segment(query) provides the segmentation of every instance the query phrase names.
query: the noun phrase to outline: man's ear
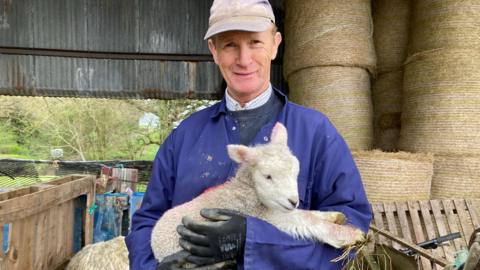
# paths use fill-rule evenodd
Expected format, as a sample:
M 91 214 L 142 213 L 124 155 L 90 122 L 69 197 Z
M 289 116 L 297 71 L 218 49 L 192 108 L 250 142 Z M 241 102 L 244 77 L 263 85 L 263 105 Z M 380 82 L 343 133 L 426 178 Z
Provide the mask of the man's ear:
M 218 66 L 217 54 L 218 56 L 217 52 L 214 42 L 211 37 L 209 40 L 208 38 L 208 47 L 214 59 L 214 61 Z
M 274 43 L 273 47 L 271 60 L 273 60 L 275 59 L 278 52 L 279 45 L 280 45 L 282 41 L 282 37 L 280 32 L 276 32 L 274 36 Z

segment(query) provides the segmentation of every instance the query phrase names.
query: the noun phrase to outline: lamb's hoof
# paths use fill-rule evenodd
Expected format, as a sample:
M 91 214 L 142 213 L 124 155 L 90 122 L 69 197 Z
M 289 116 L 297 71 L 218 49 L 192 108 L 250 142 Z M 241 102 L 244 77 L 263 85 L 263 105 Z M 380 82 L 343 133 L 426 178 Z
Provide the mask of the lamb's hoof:
M 329 221 L 333 223 L 341 225 L 345 224 L 346 220 L 346 216 L 343 213 L 339 212 L 330 212 L 328 216 L 328 221 Z

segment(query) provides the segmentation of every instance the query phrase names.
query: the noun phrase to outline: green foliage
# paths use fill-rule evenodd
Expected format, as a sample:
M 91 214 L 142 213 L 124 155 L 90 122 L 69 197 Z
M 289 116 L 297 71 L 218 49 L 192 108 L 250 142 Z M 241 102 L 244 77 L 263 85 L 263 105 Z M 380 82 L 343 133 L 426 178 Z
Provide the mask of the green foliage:
M 0 157 L 4 156 L 5 157 L 23 157 L 28 156 L 29 152 L 28 148 L 23 145 L 19 143 L 20 139 L 9 124 L 6 119 L 0 119 Z
M 139 159 L 152 160 L 155 156 L 159 146 L 178 123 L 194 111 L 211 103 L 207 101 L 187 100 L 118 100 L 96 99 L 46 98 L 0 97 L 0 103 L 4 109 L 0 114 L 0 156 L 20 156 L 33 159 L 50 159 L 50 150 L 57 148 L 64 149 L 64 160 L 98 160 L 121 159 Z M 139 126 L 139 120 L 146 112 L 157 116 L 159 120 L 159 125 Z

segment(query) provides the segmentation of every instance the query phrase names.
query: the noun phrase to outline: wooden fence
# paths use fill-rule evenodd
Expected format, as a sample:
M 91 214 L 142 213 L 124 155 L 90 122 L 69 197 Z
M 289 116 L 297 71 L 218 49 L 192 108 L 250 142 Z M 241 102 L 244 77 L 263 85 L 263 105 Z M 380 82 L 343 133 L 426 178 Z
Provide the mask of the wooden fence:
M 81 246 L 92 243 L 93 217 L 86 211 L 93 205 L 95 188 L 95 177 L 87 175 L 71 175 L 43 184 L 36 185 L 0 193 L 0 225 L 8 224 L 8 236 L 4 234 L 4 230 L 0 230 L 0 240 L 7 241 L 7 245 L 0 249 L 0 270 L 57 269 L 62 269 L 74 253 L 75 241 L 76 230 L 74 229 L 76 220 L 75 211 L 78 206 L 79 198 L 86 196 L 86 200 L 79 200 L 84 203 L 81 220 Z

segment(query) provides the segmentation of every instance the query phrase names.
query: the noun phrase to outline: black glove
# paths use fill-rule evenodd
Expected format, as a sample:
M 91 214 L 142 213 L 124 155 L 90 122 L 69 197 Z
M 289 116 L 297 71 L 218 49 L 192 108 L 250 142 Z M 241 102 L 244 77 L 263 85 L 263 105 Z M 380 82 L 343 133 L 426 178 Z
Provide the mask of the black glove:
M 209 265 L 201 266 L 196 267 L 192 265 L 186 265 L 187 263 L 186 258 L 191 254 L 186 251 L 180 251 L 164 258 L 161 263 L 158 264 L 156 270 L 180 270 L 184 269 L 193 270 L 215 270 L 228 269 L 232 269 L 231 267 L 237 265 L 233 261 L 229 261 L 221 262 Z
M 181 269 L 181 268 L 186 262 L 186 258 L 191 254 L 186 251 L 181 250 L 183 251 L 180 251 L 165 257 L 158 265 L 157 263 L 157 270 L 168 270 Z
M 177 230 L 181 237 L 180 242 L 181 247 L 193 255 L 187 257 L 187 261 L 199 265 L 210 265 L 219 262 L 231 260 L 243 260 L 246 232 L 246 218 L 240 213 L 224 209 L 202 209 L 200 214 L 209 221 L 197 222 L 188 217 L 184 217 L 182 220 L 183 225 L 178 225 Z

